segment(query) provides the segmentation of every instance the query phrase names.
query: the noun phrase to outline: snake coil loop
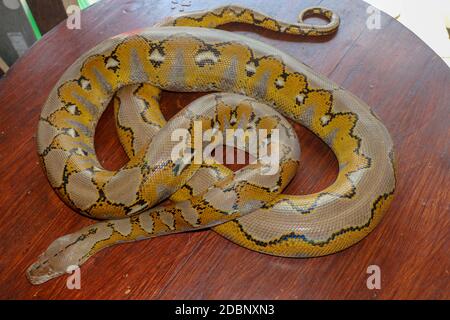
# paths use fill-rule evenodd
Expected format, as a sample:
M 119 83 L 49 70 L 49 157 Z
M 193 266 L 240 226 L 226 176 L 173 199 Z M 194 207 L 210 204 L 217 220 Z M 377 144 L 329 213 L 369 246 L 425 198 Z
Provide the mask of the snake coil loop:
M 97 252 L 109 246 L 179 232 L 211 227 L 217 233 L 246 248 L 271 255 L 294 257 L 309 257 L 329 254 L 345 249 L 363 238 L 378 224 L 393 198 L 395 186 L 395 173 L 392 141 L 386 128 L 364 102 L 297 60 L 273 47 L 250 38 L 213 28 L 231 22 L 245 23 L 288 34 L 321 36 L 336 32 L 340 18 L 330 10 L 323 8 L 308 8 L 299 14 L 300 25 L 282 22 L 250 9 L 236 6 L 226 6 L 206 11 L 192 12 L 168 19 L 155 27 L 117 36 L 101 43 L 79 58 L 64 74 L 51 92 L 42 110 L 37 135 L 38 153 L 50 183 L 62 200 L 79 212 L 97 219 L 107 219 L 55 240 L 27 271 L 28 278 L 35 285 L 65 273 L 70 265 L 80 265 Z M 252 164 L 234 173 L 220 163 L 194 163 L 180 154 L 174 158 L 172 152 L 177 144 L 169 137 L 178 127 L 189 131 L 186 150 L 195 149 L 195 137 L 205 134 L 203 129 L 223 132 L 230 128 L 243 130 L 241 135 L 245 137 L 254 129 L 280 132 L 279 143 L 272 136 L 264 141 L 267 145 L 281 146 L 275 173 L 268 175 L 254 173 L 259 164 Z M 333 150 L 339 163 L 339 173 L 335 182 L 320 192 L 307 195 L 286 195 L 281 193 L 296 172 L 300 151 L 296 136 L 285 116 L 309 129 Z M 95 153 L 94 138 L 96 123 L 112 98 L 114 103 L 117 132 L 130 160 L 121 170 L 109 171 L 101 166 Z M 220 92 L 200 98 L 167 122 L 159 109 L 160 90 L 187 92 Z M 318 14 L 330 20 L 327 25 L 304 24 L 304 19 L 311 14 Z M 173 202 L 168 205 L 157 205 L 167 197 Z M 195 121 L 201 123 L 201 129 L 196 129 Z

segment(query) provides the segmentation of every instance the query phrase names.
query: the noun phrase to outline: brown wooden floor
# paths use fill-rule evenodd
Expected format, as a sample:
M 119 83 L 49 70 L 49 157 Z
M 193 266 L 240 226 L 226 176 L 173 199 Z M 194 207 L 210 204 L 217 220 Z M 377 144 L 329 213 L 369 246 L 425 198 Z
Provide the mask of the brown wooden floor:
M 291 54 L 354 93 L 371 105 L 386 125 L 394 139 L 398 170 L 398 189 L 391 208 L 375 231 L 360 243 L 340 253 L 322 258 L 294 259 L 273 257 L 246 250 L 209 231 L 180 234 L 106 249 L 89 260 L 82 268 L 82 290 L 67 290 L 65 276 L 36 287 L 29 285 L 24 271 L 54 239 L 91 223 L 64 205 L 52 190 L 38 163 L 36 152 L 35 133 L 41 107 L 50 91 L 63 72 L 78 56 L 101 40 L 128 30 L 150 26 L 162 17 L 178 12 L 178 7 L 172 11 L 170 1 L 105 0 L 82 13 L 82 30 L 70 31 L 62 24 L 51 31 L 14 65 L 0 84 L 0 298 L 13 299 L 135 298 L 154 299 L 248 298 L 277 299 L 347 298 L 409 298 L 450 298 L 449 251 L 449 200 L 450 162 L 448 153 L 450 96 L 450 70 L 432 50 L 398 22 L 384 15 L 380 31 L 366 28 L 366 4 L 360 1 L 341 0 L 299 1 L 240 1 L 280 18 L 295 21 L 297 13 L 306 6 L 320 4 L 336 10 L 343 20 L 337 35 L 323 39 L 300 39 L 259 30 L 246 26 L 230 26 L 225 29 L 238 31 L 273 45 Z M 331 151 L 308 131 L 297 127 L 303 151 L 299 173 L 288 189 L 289 193 L 307 193 L 319 190 L 332 183 L 337 173 L 336 161 Z M 96 139 L 99 155 L 107 168 L 116 168 L 126 161 L 115 136 L 111 112 L 107 112 L 99 126 Z M 165 114 L 171 116 L 197 95 L 166 93 L 163 100 Z M 368 290 L 366 286 L 366 268 L 373 264 L 381 266 L 382 290 Z M 192 6 L 186 10 L 207 8 L 206 1 L 192 1 Z M 207 1 L 211 5 L 224 1 Z

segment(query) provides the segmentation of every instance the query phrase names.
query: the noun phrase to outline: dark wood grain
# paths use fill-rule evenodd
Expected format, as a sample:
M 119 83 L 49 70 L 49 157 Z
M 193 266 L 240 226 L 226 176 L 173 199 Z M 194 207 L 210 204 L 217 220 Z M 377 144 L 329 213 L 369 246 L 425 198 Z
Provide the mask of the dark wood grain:
M 449 251 L 449 200 L 450 162 L 448 153 L 450 92 L 450 70 L 436 54 L 413 34 L 395 20 L 383 15 L 381 30 L 369 30 L 366 26 L 366 3 L 359 1 L 311 1 L 245 1 L 246 5 L 294 22 L 298 11 L 307 6 L 320 4 L 336 10 L 342 18 L 342 25 L 335 36 L 324 39 L 300 39 L 259 30 L 252 27 L 232 25 L 225 29 L 247 34 L 284 50 L 351 91 L 371 105 L 386 125 L 394 139 L 398 170 L 398 187 L 395 199 L 385 218 L 372 234 L 358 244 L 338 254 L 315 259 L 293 259 L 273 257 L 244 249 L 228 241 L 211 231 L 184 233 L 106 249 L 89 260 L 82 268 L 82 290 L 67 290 L 65 276 L 36 287 L 29 285 L 24 271 L 54 239 L 91 223 L 64 205 L 50 187 L 38 163 L 35 142 L 35 133 L 40 110 L 51 89 L 66 68 L 86 50 L 102 40 L 119 33 L 151 25 L 163 17 L 176 13 L 178 9 L 171 10 L 171 1 L 104 0 L 82 13 L 82 30 L 68 30 L 61 24 L 47 34 L 20 59 L 0 82 L 0 283 L 0 298 L 13 299 L 137 298 L 154 299 L 246 298 L 295 299 L 327 298 L 386 299 L 450 298 Z M 337 167 L 333 152 L 304 128 L 297 126 L 303 152 L 298 175 L 288 188 L 287 193 L 296 194 L 317 191 L 332 183 L 336 176 Z M 100 158 L 106 167 L 115 168 L 126 162 L 126 157 L 118 144 L 110 110 L 103 117 L 96 133 L 96 145 Z M 169 117 L 199 95 L 192 94 L 164 93 L 162 110 Z M 382 274 L 382 290 L 368 290 L 366 286 L 366 268 L 373 264 L 380 266 Z M 190 9 L 202 9 L 224 2 L 218 1 L 193 1 Z
M 40 0 L 27 0 L 27 3 L 40 30 L 43 35 L 49 31 L 62 21 L 67 18 L 67 16 L 62 0 L 48 0 L 44 1 Z

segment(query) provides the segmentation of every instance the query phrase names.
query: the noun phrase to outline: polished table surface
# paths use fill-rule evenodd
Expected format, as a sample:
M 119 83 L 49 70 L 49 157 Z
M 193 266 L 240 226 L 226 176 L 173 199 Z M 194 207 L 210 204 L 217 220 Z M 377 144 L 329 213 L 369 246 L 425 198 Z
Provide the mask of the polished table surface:
M 320 258 L 300 259 L 274 257 L 250 251 L 233 244 L 210 230 L 173 235 L 105 249 L 81 267 L 81 290 L 68 290 L 64 276 L 39 286 L 31 286 L 25 276 L 25 270 L 54 239 L 92 223 L 66 206 L 52 190 L 38 162 L 35 137 L 40 110 L 50 91 L 66 68 L 82 53 L 102 40 L 122 32 L 149 26 L 166 16 L 185 10 L 201 9 L 227 3 L 223 1 L 191 1 L 191 6 L 181 6 L 170 1 L 104 0 L 82 12 L 81 30 L 68 30 L 63 22 L 50 31 L 23 56 L 0 82 L 0 298 L 63 299 L 84 298 L 203 299 L 246 299 L 381 298 L 450 298 L 449 251 L 449 196 L 450 166 L 449 153 L 450 69 L 429 47 L 398 22 L 382 13 L 380 29 L 369 29 L 366 24 L 368 17 L 367 4 L 361 1 L 338 0 L 264 1 L 240 1 L 244 4 L 288 21 L 295 21 L 297 13 L 306 6 L 321 4 L 336 11 L 342 19 L 338 34 L 321 39 L 301 38 L 273 33 L 248 26 L 231 25 L 224 28 L 259 39 L 289 53 L 352 92 L 371 105 L 390 131 L 394 141 L 398 170 L 398 186 L 393 204 L 379 226 L 363 241 L 340 253 Z M 303 194 L 319 191 L 333 182 L 337 174 L 337 163 L 331 150 L 307 130 L 296 125 L 303 152 L 298 174 L 286 192 L 293 194 Z M 127 161 L 115 132 L 111 109 L 102 118 L 95 137 L 99 157 L 106 168 L 118 168 Z M 163 93 L 163 113 L 169 118 L 200 94 Z M 381 272 L 381 290 L 369 290 L 366 285 L 369 265 L 379 265 Z

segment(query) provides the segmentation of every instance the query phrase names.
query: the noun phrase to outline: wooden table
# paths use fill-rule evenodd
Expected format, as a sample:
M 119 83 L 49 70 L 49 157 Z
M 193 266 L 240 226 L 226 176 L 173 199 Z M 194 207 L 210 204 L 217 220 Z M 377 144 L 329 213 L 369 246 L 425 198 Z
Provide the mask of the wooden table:
M 320 4 L 334 9 L 343 19 L 337 35 L 321 39 L 298 38 L 260 30 L 247 26 L 228 25 L 225 29 L 247 34 L 284 50 L 351 91 L 371 105 L 387 126 L 395 142 L 398 165 L 398 187 L 395 200 L 382 222 L 371 235 L 358 244 L 340 253 L 326 257 L 309 259 L 291 259 L 267 256 L 239 247 L 211 231 L 192 232 L 108 248 L 92 258 L 82 267 L 82 290 L 68 290 L 65 276 L 39 286 L 31 286 L 25 276 L 25 270 L 54 239 L 91 223 L 64 205 L 52 190 L 37 161 L 35 134 L 41 107 L 50 91 L 65 69 L 86 50 L 102 40 L 122 32 L 151 25 L 161 18 L 178 12 L 181 7 L 187 10 L 207 8 L 206 1 L 193 0 L 190 7 L 175 6 L 169 1 L 105 0 L 82 12 L 82 30 L 68 30 L 63 22 L 48 33 L 17 62 L 0 82 L 0 236 L 0 298 L 15 299 L 133 298 L 156 299 L 248 298 L 275 299 L 352 298 L 386 299 L 395 298 L 450 298 L 449 253 L 449 182 L 450 163 L 448 154 L 450 91 L 450 70 L 434 52 L 401 24 L 385 15 L 381 15 L 381 29 L 369 30 L 366 25 L 366 2 L 345 0 L 303 1 L 246 1 L 246 5 L 294 22 L 298 11 L 307 6 Z M 295 180 L 289 187 L 288 193 L 308 193 L 319 190 L 332 183 L 337 173 L 337 163 L 331 151 L 307 130 L 296 126 L 303 150 L 301 167 Z M 126 160 L 113 128 L 112 113 L 107 111 L 97 130 L 96 142 L 98 153 L 106 168 L 119 168 Z M 164 113 L 169 117 L 199 95 L 166 93 L 163 98 Z M 368 265 L 378 265 L 381 269 L 382 284 L 380 290 L 369 290 L 366 286 Z M 211 6 L 225 1 L 207 1 Z

